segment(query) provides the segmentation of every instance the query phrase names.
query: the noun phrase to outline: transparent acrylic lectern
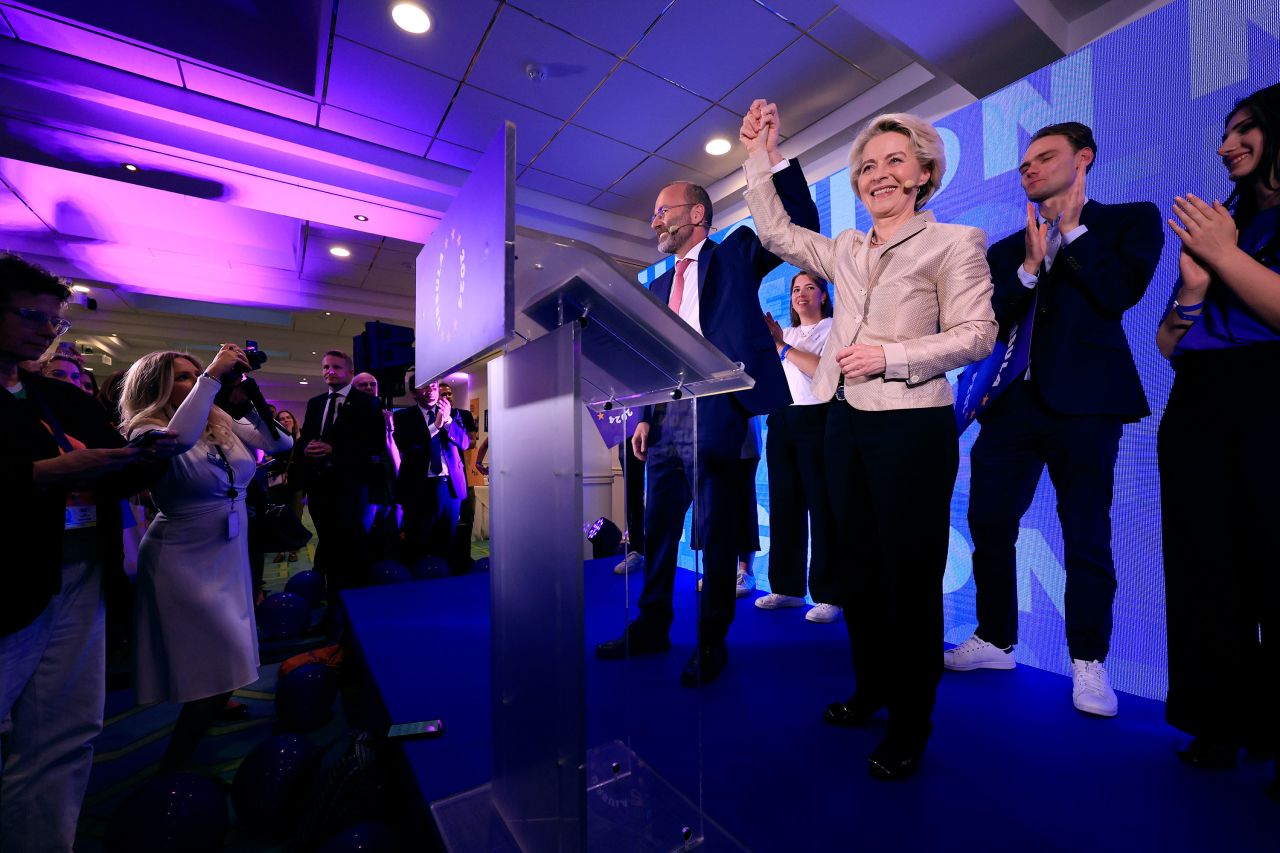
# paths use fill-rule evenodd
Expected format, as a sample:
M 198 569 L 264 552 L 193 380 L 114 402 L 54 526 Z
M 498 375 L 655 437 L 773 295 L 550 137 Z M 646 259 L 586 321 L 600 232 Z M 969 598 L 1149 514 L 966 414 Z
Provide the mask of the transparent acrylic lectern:
M 582 476 L 582 410 L 611 411 L 698 397 L 750 388 L 754 380 L 604 255 L 589 245 L 521 229 L 516 237 L 516 330 L 526 342 L 489 363 L 492 591 L 493 776 L 490 785 L 432 806 L 450 849 L 519 849 L 527 851 L 742 849 L 700 812 L 700 789 L 683 795 L 662 780 L 621 740 L 588 750 L 585 665 Z

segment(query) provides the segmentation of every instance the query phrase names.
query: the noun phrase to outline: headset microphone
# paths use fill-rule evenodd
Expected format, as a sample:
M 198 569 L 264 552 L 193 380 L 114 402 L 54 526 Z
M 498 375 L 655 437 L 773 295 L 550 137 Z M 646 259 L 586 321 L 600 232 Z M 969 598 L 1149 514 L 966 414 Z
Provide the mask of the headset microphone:
M 904 190 L 908 192 L 916 187 L 915 181 L 909 179 L 902 182 L 902 186 Z

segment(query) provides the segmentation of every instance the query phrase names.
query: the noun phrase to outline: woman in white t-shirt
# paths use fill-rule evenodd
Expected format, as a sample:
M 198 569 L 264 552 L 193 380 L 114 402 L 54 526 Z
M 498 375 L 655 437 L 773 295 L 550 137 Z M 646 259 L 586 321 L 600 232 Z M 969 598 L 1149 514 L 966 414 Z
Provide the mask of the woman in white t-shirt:
M 794 404 L 769 414 L 766 453 L 769 483 L 771 540 L 768 573 L 771 593 L 757 599 L 755 605 L 765 610 L 801 606 L 805 603 L 806 565 L 810 535 L 813 544 L 808 569 L 808 589 L 816 603 L 805 616 L 811 622 L 833 622 L 841 615 L 830 553 L 833 523 L 825 484 L 824 439 L 829 402 L 820 400 L 812 393 L 811 383 L 832 323 L 832 305 L 826 281 L 808 272 L 798 272 L 791 281 L 791 326 L 784 329 L 769 315 L 765 316 L 775 340 Z

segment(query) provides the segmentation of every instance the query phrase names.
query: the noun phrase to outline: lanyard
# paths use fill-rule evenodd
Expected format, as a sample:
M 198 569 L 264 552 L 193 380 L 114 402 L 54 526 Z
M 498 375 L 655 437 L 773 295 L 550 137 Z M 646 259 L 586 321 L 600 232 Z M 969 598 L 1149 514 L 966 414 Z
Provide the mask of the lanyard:
M 234 469 L 221 446 L 218 444 L 213 444 L 214 452 L 207 453 L 207 459 L 213 464 L 221 468 L 227 474 L 230 485 L 228 497 L 234 500 L 237 496 L 237 491 L 235 487 L 235 473 Z

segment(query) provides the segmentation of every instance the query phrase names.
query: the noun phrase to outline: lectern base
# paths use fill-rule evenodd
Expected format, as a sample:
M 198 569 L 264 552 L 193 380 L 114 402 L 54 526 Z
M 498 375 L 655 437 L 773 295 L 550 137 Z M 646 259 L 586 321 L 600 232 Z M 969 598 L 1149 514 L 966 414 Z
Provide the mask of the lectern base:
M 587 751 L 587 850 L 604 852 L 633 851 L 640 853 L 672 853 L 676 851 L 746 851 L 746 847 L 709 819 L 699 813 L 696 804 L 673 787 L 618 740 Z M 435 803 L 431 808 L 446 850 L 458 853 L 522 853 L 494 806 L 488 784 Z

